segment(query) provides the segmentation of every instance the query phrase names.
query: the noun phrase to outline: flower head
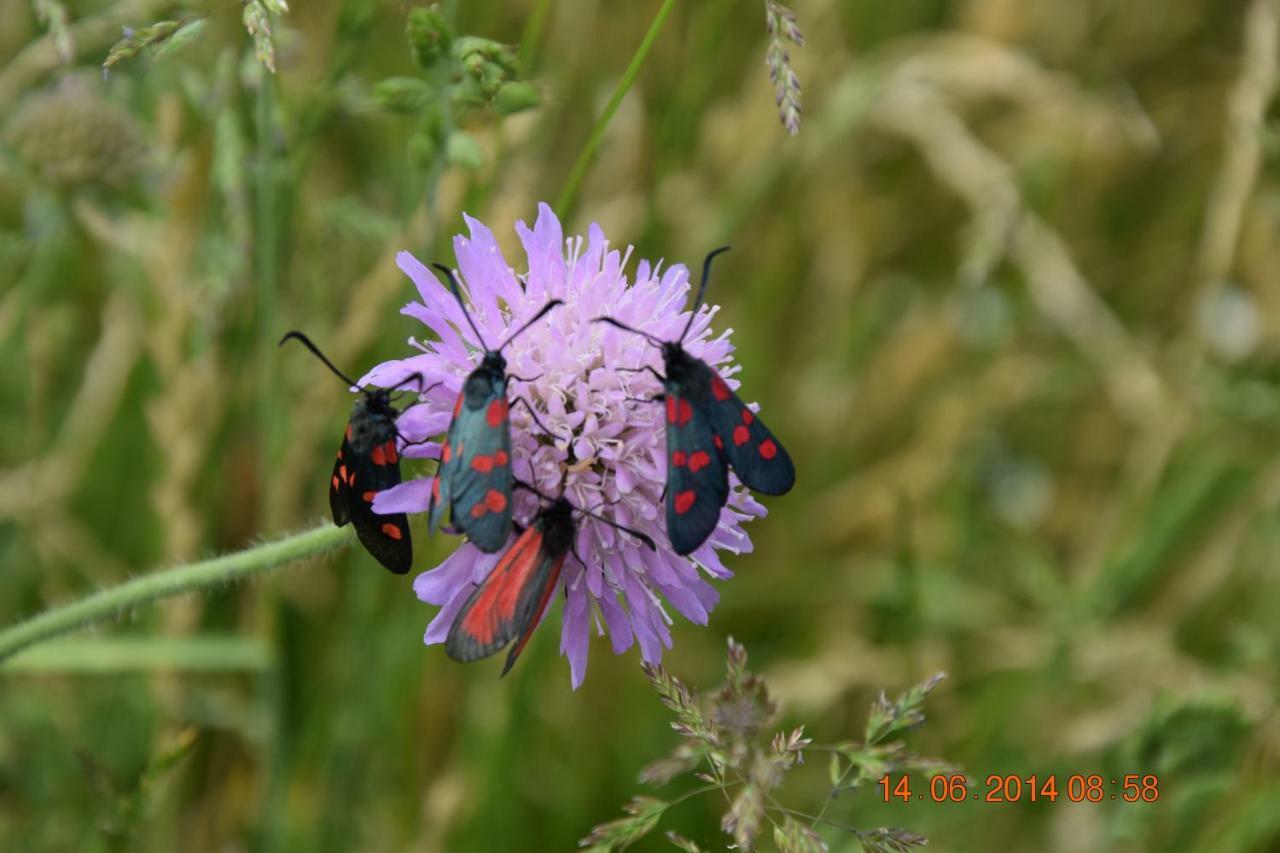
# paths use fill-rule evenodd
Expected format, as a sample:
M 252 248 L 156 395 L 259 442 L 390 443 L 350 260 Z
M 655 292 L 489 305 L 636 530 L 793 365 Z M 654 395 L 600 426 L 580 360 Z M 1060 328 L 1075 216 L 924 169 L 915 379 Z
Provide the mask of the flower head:
M 638 642 L 643 660 L 656 664 L 672 642 L 667 604 L 695 623 L 704 624 L 719 596 L 706 578 L 731 578 L 717 551 L 749 552 L 752 544 L 740 524 L 765 512 L 735 480 L 715 533 L 688 558 L 671 553 L 663 521 L 662 496 L 667 463 L 661 405 L 641 403 L 662 390 L 651 373 L 621 370 L 661 365 L 658 350 L 640 337 L 590 320 L 605 314 L 665 341 L 678 338 L 686 322 L 690 285 L 687 268 L 638 261 L 632 281 L 625 274 L 631 251 L 611 250 L 600 227 L 592 224 L 586 237 L 565 238 L 552 210 L 543 203 L 534 228 L 516 224 L 527 258 L 527 272 L 516 274 L 503 257 L 490 229 L 466 216 L 470 237 L 455 236 L 454 247 L 472 318 L 485 343 L 494 347 L 555 297 L 565 302 L 514 340 L 503 352 L 511 380 L 509 396 L 526 400 L 537 412 L 545 433 L 522 405 L 510 408 L 514 474 L 548 495 L 563 492 L 574 505 L 650 535 L 660 546 L 655 553 L 630 536 L 586 515 L 577 514 L 577 540 L 560 576 L 566 594 L 561 631 L 561 651 L 569 660 L 574 688 L 585 676 L 590 626 L 609 634 L 615 654 Z M 452 294 L 427 267 L 406 251 L 396 261 L 417 287 L 421 299 L 402 310 L 429 327 L 431 340 L 409 339 L 417 354 L 376 366 L 360 383 L 393 387 L 417 373 L 427 391 L 399 417 L 398 428 L 407 441 L 403 456 L 438 458 L 442 449 L 434 439 L 447 429 L 463 380 L 478 365 L 481 347 Z M 420 575 L 413 586 L 420 599 L 442 607 L 426 630 L 425 643 L 440 643 L 474 587 L 483 580 L 500 558 L 464 544 L 436 568 Z M 735 388 L 728 330 L 713 338 L 710 326 L 716 307 L 701 307 L 683 344 L 688 353 L 709 363 Z M 378 495 L 373 508 L 381 513 L 426 511 L 432 479 L 409 480 Z M 539 498 L 519 489 L 514 495 L 516 520 L 527 524 L 538 511 Z

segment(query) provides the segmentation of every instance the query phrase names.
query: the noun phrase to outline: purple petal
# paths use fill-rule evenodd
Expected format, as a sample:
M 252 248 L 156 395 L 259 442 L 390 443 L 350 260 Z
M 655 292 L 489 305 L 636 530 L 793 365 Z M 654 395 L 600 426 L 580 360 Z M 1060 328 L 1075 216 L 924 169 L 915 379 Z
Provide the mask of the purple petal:
M 428 645 L 444 642 L 447 638 L 450 627 L 472 593 L 475 587 L 470 585 L 465 585 L 457 590 L 448 601 L 437 613 L 428 626 L 424 635 L 424 643 Z
M 596 599 L 604 616 L 612 647 L 615 654 L 622 654 L 633 645 L 633 633 L 626 612 L 619 603 L 615 592 L 610 588 Z
M 469 544 L 456 549 L 435 568 L 417 576 L 413 583 L 414 590 L 419 599 L 430 604 L 444 604 L 453 596 L 460 587 L 471 584 L 474 565 L 482 553 Z
M 378 492 L 374 497 L 372 508 L 375 513 L 385 515 L 400 513 L 414 513 L 425 512 L 429 504 L 433 477 L 406 480 L 398 485 Z
M 434 410 L 428 405 L 415 405 L 401 414 L 397 420 L 397 426 L 401 433 L 410 439 L 417 440 L 441 434 L 447 429 L 452 419 L 452 413 L 447 410 Z
M 561 644 L 560 648 L 561 654 L 567 657 L 571 668 L 571 683 L 574 690 L 581 686 L 585 677 L 588 653 L 588 623 L 587 616 L 589 609 L 585 587 L 580 583 L 576 589 L 569 590 L 563 612 Z

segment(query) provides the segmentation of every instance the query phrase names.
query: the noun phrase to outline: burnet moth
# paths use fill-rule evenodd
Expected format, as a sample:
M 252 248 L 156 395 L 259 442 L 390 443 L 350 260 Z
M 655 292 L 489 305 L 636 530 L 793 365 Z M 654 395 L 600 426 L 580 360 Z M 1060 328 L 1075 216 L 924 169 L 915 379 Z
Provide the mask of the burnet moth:
M 501 352 L 508 344 L 563 301 L 552 298 L 528 321 L 493 350 L 488 347 L 471 317 L 452 272 L 442 264 L 432 264 L 444 275 L 484 353 L 481 363 L 469 374 L 457 399 L 433 484 L 428 510 L 430 530 L 434 535 L 448 511 L 454 528 L 463 533 L 482 551 L 492 553 L 500 549 L 508 539 L 512 518 L 511 501 L 512 483 L 507 364 Z
M 335 525 L 353 524 L 362 544 L 384 567 L 397 574 L 407 573 L 412 566 L 412 548 L 407 516 L 403 513 L 380 515 L 373 512 L 372 503 L 378 493 L 401 483 L 397 440 L 399 436 L 395 423 L 399 410 L 392 404 L 391 395 L 395 389 L 363 389 L 353 407 L 335 463 L 330 482 L 330 508 Z M 292 338 L 302 343 L 336 375 L 352 387 L 358 386 L 331 362 L 307 336 L 297 331 L 290 331 L 280 339 L 279 346 Z M 421 376 L 416 374 L 408 378 L 421 384 Z
M 699 548 L 714 531 L 728 496 L 727 463 L 746 487 L 765 494 L 778 495 L 791 490 L 795 480 L 794 464 L 782 445 L 754 413 L 747 408 L 716 371 L 705 362 L 688 354 L 682 346 L 702 303 L 712 259 L 728 250 L 727 246 L 712 251 L 704 261 L 701 283 L 687 323 L 678 341 L 663 341 L 606 316 L 593 319 L 642 336 L 662 350 L 665 376 L 650 367 L 644 367 L 663 383 L 664 391 L 652 399 L 665 401 L 668 472 L 665 505 L 668 534 L 675 553 L 684 556 Z
M 502 671 L 503 676 L 510 670 L 539 623 L 555 590 L 563 564 L 576 539 L 577 527 L 573 513 L 581 512 L 636 537 L 652 550 L 656 550 L 653 541 L 643 533 L 605 519 L 589 510 L 579 510 L 562 496 L 552 499 L 521 482 L 516 483 L 548 501 L 500 559 L 488 576 L 473 592 L 453 622 L 445 643 L 446 654 L 460 662 L 472 662 L 493 655 L 515 639 Z

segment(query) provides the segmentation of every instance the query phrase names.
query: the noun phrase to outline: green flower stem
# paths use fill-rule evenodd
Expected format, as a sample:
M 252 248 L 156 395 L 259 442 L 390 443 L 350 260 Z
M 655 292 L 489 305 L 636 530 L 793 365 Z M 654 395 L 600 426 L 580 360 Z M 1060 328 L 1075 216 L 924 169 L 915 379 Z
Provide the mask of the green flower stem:
M 350 527 L 340 528 L 327 524 L 311 530 L 232 554 L 151 573 L 98 592 L 79 600 L 55 607 L 0 631 L 0 662 L 31 645 L 115 617 L 123 612 L 153 601 L 225 584 L 294 562 L 348 543 L 353 535 Z
M 569 177 L 557 200 L 555 209 L 563 222 L 567 220 L 580 183 L 593 160 L 608 126 L 626 94 L 634 83 L 671 9 L 676 0 L 664 0 L 612 96 L 593 128 L 589 137 L 573 166 Z
M 551 8 L 551 0 L 537 0 L 535 7 L 528 19 L 521 38 L 518 55 L 521 72 L 526 75 L 530 72 L 535 52 Z

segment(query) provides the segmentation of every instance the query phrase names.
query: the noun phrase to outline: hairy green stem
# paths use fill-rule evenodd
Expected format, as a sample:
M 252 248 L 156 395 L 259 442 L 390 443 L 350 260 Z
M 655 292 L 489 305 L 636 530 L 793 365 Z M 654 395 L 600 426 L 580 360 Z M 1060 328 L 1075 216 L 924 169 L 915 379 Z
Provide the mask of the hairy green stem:
M 224 584 L 291 563 L 347 543 L 353 535 L 350 528 L 339 528 L 326 524 L 311 530 L 232 554 L 151 573 L 98 592 L 77 601 L 57 606 L 0 631 L 0 662 L 31 645 L 114 617 L 133 608 L 153 601 Z
M 569 177 L 557 200 L 555 208 L 562 221 L 566 220 L 580 184 L 596 153 L 602 140 L 604 133 L 626 94 L 634 83 L 671 9 L 676 0 L 664 0 L 608 103 L 595 124 L 583 148 L 573 166 Z

